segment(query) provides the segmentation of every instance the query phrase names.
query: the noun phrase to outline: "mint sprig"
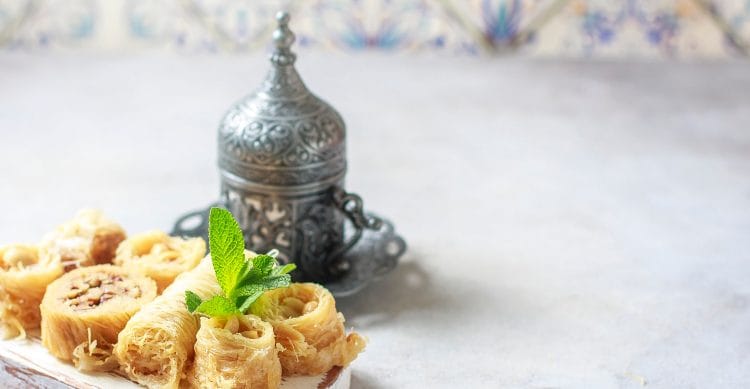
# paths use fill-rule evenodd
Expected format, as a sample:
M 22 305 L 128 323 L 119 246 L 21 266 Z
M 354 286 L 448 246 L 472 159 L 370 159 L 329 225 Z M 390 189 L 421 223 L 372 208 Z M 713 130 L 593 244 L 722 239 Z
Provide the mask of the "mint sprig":
M 229 211 L 219 208 L 211 208 L 209 216 L 209 243 L 214 271 L 222 293 L 204 301 L 195 293 L 189 290 L 185 292 L 185 302 L 189 312 L 195 312 L 211 316 L 227 316 L 246 313 L 250 307 L 265 291 L 288 286 L 291 282 L 290 272 L 296 268 L 294 264 L 280 266 L 275 257 L 279 252 L 275 250 L 266 254 L 260 254 L 248 260 L 244 253 L 244 240 L 242 232 L 237 222 Z

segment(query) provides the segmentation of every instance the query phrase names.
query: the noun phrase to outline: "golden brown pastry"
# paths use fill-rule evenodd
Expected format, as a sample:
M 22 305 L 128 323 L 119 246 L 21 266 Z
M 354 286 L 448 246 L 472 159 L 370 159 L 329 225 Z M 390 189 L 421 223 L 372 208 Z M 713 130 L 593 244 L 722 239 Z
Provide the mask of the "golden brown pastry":
M 107 343 L 100 343 L 95 339 L 93 339 L 91 330 L 89 327 L 87 342 L 79 344 L 73 351 L 72 356 L 72 361 L 77 369 L 86 372 L 103 372 L 115 370 L 120 366 L 113 352 L 113 344 Z
M 131 236 L 120 244 L 116 252 L 114 263 L 128 268 L 137 269 L 156 281 L 159 292 L 163 291 L 166 287 L 170 285 L 178 275 L 194 268 L 206 254 L 206 244 L 202 238 L 191 238 L 185 239 L 178 237 L 172 237 L 161 231 L 155 230 Z
M 244 315 L 225 318 L 201 318 L 194 348 L 195 356 L 191 371 L 188 375 L 190 386 L 196 388 L 221 388 L 274 389 L 279 387 L 281 379 L 281 366 L 278 358 L 273 330 L 272 326 L 253 315 Z
M 42 328 L 42 343 L 51 354 L 61 359 L 70 361 L 77 346 L 90 340 L 96 340 L 99 345 L 111 345 L 115 343 L 120 332 L 129 320 L 143 305 L 152 301 L 156 296 L 156 286 L 154 281 L 139 273 L 134 273 L 113 265 L 98 265 L 72 270 L 49 285 L 41 304 Z
M 185 304 L 185 291 L 189 289 L 205 299 L 215 295 L 220 292 L 211 261 L 210 256 L 206 256 L 197 267 L 190 271 L 182 274 L 153 301 L 142 308 L 127 324 L 125 328 L 120 334 L 114 351 L 122 368 L 134 381 L 151 388 L 177 388 L 187 361 L 193 357 L 199 323 L 197 317 L 188 311 Z
M 6 338 L 16 336 L 22 338 L 26 336 L 26 330 L 39 327 L 41 318 L 39 306 L 48 285 L 63 273 L 59 258 L 53 257 L 40 258 L 37 247 L 28 245 L 13 244 L 0 248 L 0 323 Z
M 59 256 L 66 271 L 74 269 L 78 267 L 99 264 L 111 263 L 118 245 L 126 238 L 125 231 L 117 224 L 107 218 L 99 210 L 82 210 L 71 220 L 59 226 L 52 232 L 46 235 L 40 244 L 40 256 Z
M 272 324 L 277 342 L 281 347 L 279 357 L 284 375 L 315 375 L 324 373 L 334 366 L 347 366 L 364 349 L 366 342 L 359 334 L 353 332 L 347 335 L 344 329 L 344 316 L 337 312 L 334 299 L 330 292 L 322 286 L 311 283 L 295 283 L 286 288 L 275 289 L 264 293 L 252 306 L 251 312 Z

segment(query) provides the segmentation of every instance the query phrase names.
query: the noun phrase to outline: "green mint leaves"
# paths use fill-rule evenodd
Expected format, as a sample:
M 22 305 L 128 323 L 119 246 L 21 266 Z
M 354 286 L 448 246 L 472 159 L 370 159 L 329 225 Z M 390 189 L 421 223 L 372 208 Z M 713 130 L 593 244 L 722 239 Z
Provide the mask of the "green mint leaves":
M 202 301 L 200 297 L 200 296 L 189 290 L 185 291 L 186 296 L 186 300 L 185 298 L 187 308 L 189 312 L 193 312 L 201 305 Z
M 211 208 L 209 218 L 209 243 L 214 270 L 222 293 L 204 301 L 197 294 L 188 290 L 185 294 L 185 302 L 189 312 L 196 312 L 211 316 L 226 316 L 246 313 L 253 302 L 268 290 L 289 286 L 291 279 L 290 272 L 296 268 L 292 263 L 280 267 L 275 257 L 279 253 L 275 250 L 267 254 L 258 255 L 248 260 L 244 253 L 244 240 L 242 232 L 238 224 L 229 211 L 218 208 Z
M 240 312 L 232 301 L 221 295 L 217 295 L 208 300 L 199 302 L 191 311 L 191 306 L 188 306 L 189 313 L 196 312 L 211 316 L 227 316 L 236 314 L 240 314 Z M 186 301 L 188 297 L 188 294 L 192 294 L 192 297 L 200 299 L 197 295 L 189 291 L 186 291 Z
M 246 261 L 244 253 L 245 245 L 243 234 L 238 224 L 229 211 L 218 208 L 211 208 L 209 216 L 209 243 L 213 266 L 215 271 L 217 280 L 222 290 L 226 296 L 237 286 L 238 278 L 246 265 Z

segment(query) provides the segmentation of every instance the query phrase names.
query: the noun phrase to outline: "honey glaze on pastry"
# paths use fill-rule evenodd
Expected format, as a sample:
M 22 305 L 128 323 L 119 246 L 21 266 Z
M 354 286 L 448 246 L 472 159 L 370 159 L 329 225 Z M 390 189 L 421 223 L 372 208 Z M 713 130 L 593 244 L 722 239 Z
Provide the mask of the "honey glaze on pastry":
M 107 218 L 99 210 L 82 210 L 71 220 L 59 226 L 55 230 L 44 237 L 40 246 L 43 256 L 52 255 L 59 256 L 67 272 L 78 267 L 110 263 L 114 257 L 117 247 L 126 237 L 125 231 L 119 225 Z
M 273 326 L 277 342 L 280 346 L 279 357 L 284 375 L 315 375 L 324 373 L 334 366 L 347 366 L 364 349 L 366 342 L 359 334 L 353 332 L 347 335 L 344 329 L 344 316 L 337 312 L 334 299 L 330 292 L 322 286 L 311 283 L 295 283 L 286 288 L 274 289 L 263 294 L 252 307 L 252 312 Z
M 130 272 L 122 268 L 110 265 L 99 265 L 73 270 L 50 284 L 40 306 L 42 319 L 42 343 L 52 355 L 71 362 L 75 348 L 84 343 L 91 343 L 94 339 L 102 348 L 115 343 L 120 332 L 132 316 L 145 304 L 156 298 L 156 286 L 154 281 L 140 274 Z
M 41 318 L 39 306 L 41 302 L 48 284 L 60 276 L 63 272 L 59 259 L 52 257 L 41 258 L 38 250 L 35 246 L 16 244 L 0 247 L 0 324 L 3 329 L 3 333 L 6 338 L 16 336 L 23 339 L 26 334 L 26 330 L 39 327 Z
M 155 230 L 131 236 L 120 244 L 116 252 L 114 263 L 126 267 L 139 270 L 156 281 L 159 293 L 170 285 L 178 275 L 194 268 L 206 254 L 206 244 L 202 238 L 193 238 L 185 239 L 178 237 L 172 237 L 161 231 Z
M 225 318 L 201 318 L 201 325 L 196 337 L 195 356 L 192 369 L 188 375 L 190 386 L 194 388 L 228 388 L 273 389 L 279 387 L 281 379 L 281 367 L 277 354 L 272 326 L 253 315 L 242 315 Z

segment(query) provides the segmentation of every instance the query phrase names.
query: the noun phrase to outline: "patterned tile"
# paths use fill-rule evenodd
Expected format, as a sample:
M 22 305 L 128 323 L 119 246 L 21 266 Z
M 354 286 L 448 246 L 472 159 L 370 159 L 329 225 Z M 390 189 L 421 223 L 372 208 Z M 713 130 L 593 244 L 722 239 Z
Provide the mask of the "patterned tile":
M 534 54 L 594 57 L 691 57 L 696 56 L 715 57 L 724 55 L 723 40 L 721 32 L 707 15 L 691 0 L 628 0 L 620 1 L 598 0 L 573 0 L 552 20 L 539 31 L 539 37 L 536 47 L 530 48 Z
M 712 14 L 721 28 L 726 38 L 725 44 L 728 46 L 728 50 L 736 55 L 750 56 L 750 0 L 715 0 L 708 3 L 708 12 Z
M 162 0 L 158 1 L 148 0 L 127 0 L 124 7 L 128 31 L 132 39 L 143 45 L 166 46 L 189 51 L 243 51 L 256 49 L 267 41 L 274 25 L 274 15 L 279 7 L 289 8 L 289 2 L 266 0 Z
M 376 50 L 391 52 L 433 51 L 461 55 L 475 55 L 480 53 L 586 57 L 640 57 L 661 58 L 708 57 L 715 58 L 750 54 L 750 0 L 0 0 L 0 47 L 12 50 L 89 49 L 96 50 L 137 50 L 147 46 L 193 52 L 250 51 L 265 48 L 274 25 L 273 14 L 282 7 L 293 13 L 292 25 L 298 36 L 299 46 L 319 49 L 351 51 Z
M 0 45 L 9 49 L 38 48 L 42 49 L 78 46 L 91 39 L 96 30 L 96 23 L 97 7 L 96 0 L 47 0 L 43 1 L 23 0 L 5 0 L 0 2 Z
M 442 49 L 456 45 L 461 46 L 455 40 L 456 31 L 451 32 L 439 8 L 434 4 L 424 0 L 318 0 L 303 8 L 298 12 L 303 44 L 314 45 L 343 50 L 360 50 L 371 49 L 387 51 L 407 51 L 427 49 Z
M 468 32 L 480 50 L 492 52 L 507 52 L 528 44 L 533 44 L 539 24 L 545 22 L 550 17 L 559 11 L 559 0 L 480 0 L 458 1 L 441 1 L 444 8 L 463 29 Z

